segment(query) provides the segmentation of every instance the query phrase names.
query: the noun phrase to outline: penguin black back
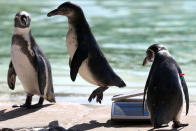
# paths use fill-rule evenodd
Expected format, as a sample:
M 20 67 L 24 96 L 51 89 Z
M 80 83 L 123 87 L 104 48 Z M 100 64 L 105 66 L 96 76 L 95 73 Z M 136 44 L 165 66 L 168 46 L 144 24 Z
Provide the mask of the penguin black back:
M 143 65 L 146 65 L 149 61 L 153 62 L 145 87 L 144 92 L 143 104 L 144 103 L 146 94 L 147 94 L 147 105 L 151 115 L 151 120 L 154 125 L 155 129 L 156 128 L 167 126 L 167 125 L 172 119 L 174 123 L 174 126 L 178 127 L 183 126 L 187 126 L 187 124 L 181 124 L 179 118 L 181 114 L 182 107 L 183 103 L 183 96 L 182 92 L 184 92 L 186 103 L 186 114 L 188 113 L 189 105 L 189 98 L 188 89 L 185 81 L 180 68 L 177 63 L 169 53 L 167 49 L 167 48 L 162 45 L 158 44 L 154 44 L 147 49 L 146 53 L 146 57 L 144 60 Z

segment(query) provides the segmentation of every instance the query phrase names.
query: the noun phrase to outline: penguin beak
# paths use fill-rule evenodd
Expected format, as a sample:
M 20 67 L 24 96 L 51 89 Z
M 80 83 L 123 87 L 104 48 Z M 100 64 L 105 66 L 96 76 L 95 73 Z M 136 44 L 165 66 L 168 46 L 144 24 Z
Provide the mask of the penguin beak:
M 146 56 L 143 62 L 143 66 L 146 66 L 144 65 L 148 64 L 149 61 L 147 57 Z
M 55 16 L 53 15 L 58 15 L 59 13 L 58 9 L 56 9 L 52 11 L 47 14 L 48 17 Z

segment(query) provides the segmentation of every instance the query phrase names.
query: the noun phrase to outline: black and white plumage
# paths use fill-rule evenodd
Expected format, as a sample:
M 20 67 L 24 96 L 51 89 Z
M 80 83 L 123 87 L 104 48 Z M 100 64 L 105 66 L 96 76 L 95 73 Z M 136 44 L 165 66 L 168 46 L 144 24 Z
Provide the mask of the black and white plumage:
M 43 53 L 39 47 L 36 43 L 31 33 L 30 24 L 30 17 L 28 13 L 24 11 L 20 11 L 22 12 L 17 13 L 15 17 L 15 25 L 13 34 L 12 38 L 11 53 L 11 61 L 9 66 L 7 80 L 8 78 L 8 83 L 9 87 L 13 90 L 15 87 L 16 76 L 18 76 L 27 95 L 26 104 L 20 106 L 29 108 L 32 107 L 31 104 L 32 96 L 35 95 L 41 96 L 38 104 L 34 105 L 34 107 L 41 106 L 43 103 L 44 99 L 45 99 L 51 102 L 55 102 L 55 99 L 53 87 L 52 76 L 50 64 L 48 60 Z
M 158 44 L 154 44 L 147 49 L 146 53 L 146 57 L 144 60 L 143 65 L 146 65 L 149 61 L 153 62 L 150 71 L 145 87 L 144 92 L 144 97 L 143 102 L 145 102 L 145 97 L 147 93 L 147 106 L 151 116 L 151 120 L 154 126 L 154 128 L 159 128 L 167 126 L 170 121 L 174 121 L 173 127 L 177 128 L 180 127 L 189 125 L 180 123 L 180 117 L 183 106 L 183 91 L 185 96 L 186 104 L 186 114 L 188 114 L 189 106 L 189 98 L 188 89 L 183 75 L 181 70 L 179 66 L 172 56 L 170 54 L 165 46 Z
M 103 93 L 107 88 L 108 90 L 108 86 L 114 86 L 123 87 L 126 85 L 125 84 L 118 75 L 117 76 L 110 66 L 105 57 L 101 51 L 93 35 L 82 10 L 79 6 L 74 4 L 70 2 L 66 2 L 62 4 L 57 8 L 49 13 L 48 12 L 48 16 L 60 15 L 67 16 L 68 18 L 68 23 L 69 27 L 66 38 L 66 43 L 69 55 L 70 55 L 70 74 L 72 81 L 75 81 L 78 71 L 80 75 L 80 76 L 88 82 L 95 85 L 99 86 L 100 87 L 93 91 L 89 98 L 89 102 L 96 97 L 97 97 L 97 102 L 101 103 L 101 101 L 103 97 Z

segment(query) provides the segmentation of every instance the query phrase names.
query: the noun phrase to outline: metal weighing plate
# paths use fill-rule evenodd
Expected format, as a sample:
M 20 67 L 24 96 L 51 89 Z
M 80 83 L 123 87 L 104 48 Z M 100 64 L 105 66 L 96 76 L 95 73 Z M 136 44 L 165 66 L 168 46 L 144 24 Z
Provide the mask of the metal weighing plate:
M 117 119 L 118 120 L 150 120 L 149 112 L 145 108 L 144 112 L 143 114 L 142 102 L 115 102 L 112 104 L 111 119 L 113 120 Z
M 120 95 L 117 95 L 112 98 L 113 102 L 114 101 L 112 105 L 111 115 L 111 119 L 114 120 L 120 120 L 137 121 L 150 121 L 150 116 L 146 106 L 143 114 L 143 107 L 142 98 L 133 98 L 137 96 L 142 96 L 143 94 L 144 93 L 140 90 L 139 90 L 137 91 L 136 91 Z

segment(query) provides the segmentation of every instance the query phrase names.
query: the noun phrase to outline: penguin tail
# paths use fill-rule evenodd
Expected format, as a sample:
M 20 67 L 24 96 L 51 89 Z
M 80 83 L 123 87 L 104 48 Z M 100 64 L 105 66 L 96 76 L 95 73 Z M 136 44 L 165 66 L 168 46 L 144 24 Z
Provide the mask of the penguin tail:
M 117 86 L 120 88 L 122 88 L 126 86 L 125 82 L 121 80 L 120 84 Z
M 55 97 L 54 99 L 47 99 L 48 101 L 52 103 L 56 103 Z
M 50 102 L 52 103 L 56 103 L 55 97 L 54 94 L 49 96 L 48 97 L 47 95 L 45 99 Z
M 118 77 L 115 79 L 114 80 L 115 86 L 119 86 L 117 87 L 122 88 L 126 86 L 125 82 L 120 78 Z

